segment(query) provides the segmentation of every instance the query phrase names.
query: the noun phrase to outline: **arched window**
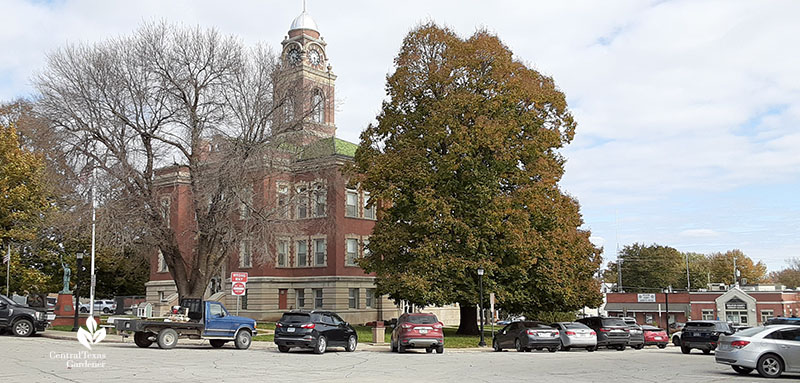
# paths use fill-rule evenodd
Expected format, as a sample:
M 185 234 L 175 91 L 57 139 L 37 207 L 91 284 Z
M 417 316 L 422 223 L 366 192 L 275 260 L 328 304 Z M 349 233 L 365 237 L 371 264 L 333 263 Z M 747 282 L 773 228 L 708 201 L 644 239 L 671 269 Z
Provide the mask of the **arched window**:
M 311 117 L 313 122 L 318 123 L 324 123 L 324 100 L 321 89 L 315 89 L 312 93 L 311 102 Z

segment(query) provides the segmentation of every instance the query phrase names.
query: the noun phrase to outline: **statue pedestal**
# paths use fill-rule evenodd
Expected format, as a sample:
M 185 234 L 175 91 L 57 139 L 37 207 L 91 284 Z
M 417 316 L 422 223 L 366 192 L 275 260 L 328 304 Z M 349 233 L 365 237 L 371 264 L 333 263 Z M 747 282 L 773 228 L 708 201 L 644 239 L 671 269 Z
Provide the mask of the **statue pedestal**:
M 72 295 L 59 293 L 54 313 L 57 317 L 50 324 L 54 326 L 74 326 L 75 304 Z M 86 319 L 88 318 L 88 314 L 80 314 L 78 320 L 80 326 L 85 326 Z M 99 323 L 99 317 L 95 317 L 96 322 Z

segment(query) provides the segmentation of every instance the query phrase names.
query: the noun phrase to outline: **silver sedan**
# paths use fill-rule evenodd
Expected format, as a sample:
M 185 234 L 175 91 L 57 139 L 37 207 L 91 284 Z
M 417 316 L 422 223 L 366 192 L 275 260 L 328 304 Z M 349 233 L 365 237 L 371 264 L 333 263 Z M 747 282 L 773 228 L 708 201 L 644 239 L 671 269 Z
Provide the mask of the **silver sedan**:
M 800 372 L 800 326 L 794 325 L 771 325 L 764 327 L 756 327 L 740 331 L 732 335 L 719 337 L 719 345 L 715 353 L 716 362 L 729 365 L 739 374 L 746 375 L 756 369 L 762 377 L 775 378 L 786 372 Z
M 572 348 L 585 348 L 590 352 L 597 349 L 597 341 L 596 332 L 584 324 L 576 322 L 559 322 L 551 325 L 553 327 L 559 330 L 562 350 L 568 351 Z

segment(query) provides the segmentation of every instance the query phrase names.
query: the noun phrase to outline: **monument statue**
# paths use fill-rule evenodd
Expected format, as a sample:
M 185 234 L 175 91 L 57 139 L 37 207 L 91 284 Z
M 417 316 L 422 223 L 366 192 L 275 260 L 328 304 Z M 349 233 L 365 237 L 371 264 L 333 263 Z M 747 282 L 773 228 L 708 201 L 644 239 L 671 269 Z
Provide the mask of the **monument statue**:
M 63 287 L 62 291 L 58 292 L 61 294 L 69 294 L 73 293 L 69 290 L 69 285 L 71 274 L 71 270 L 67 264 L 63 262 L 63 257 L 61 257 L 61 261 L 63 270 L 64 270 L 63 281 Z

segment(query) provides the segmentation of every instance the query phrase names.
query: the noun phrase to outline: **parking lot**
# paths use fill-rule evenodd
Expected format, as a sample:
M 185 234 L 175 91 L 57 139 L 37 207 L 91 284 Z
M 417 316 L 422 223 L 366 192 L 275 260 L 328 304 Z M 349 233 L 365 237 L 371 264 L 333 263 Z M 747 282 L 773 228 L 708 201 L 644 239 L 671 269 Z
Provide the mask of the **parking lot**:
M 610 351 L 606 350 L 590 353 L 585 351 L 520 353 L 447 350 L 441 355 L 415 351 L 400 355 L 372 347 L 370 351 L 359 350 L 353 353 L 341 351 L 317 355 L 306 352 L 279 353 L 271 343 L 256 344 L 250 350 L 240 351 L 227 346 L 219 351 L 206 345 L 180 345 L 174 350 L 141 349 L 130 343 L 101 343 L 89 352 L 76 341 L 51 339 L 38 336 L 27 338 L 1 336 L 0 353 L 4 362 L 0 370 L 0 381 L 93 381 L 121 379 L 159 382 L 192 381 L 239 381 L 256 379 L 269 382 L 290 377 L 295 381 L 380 381 L 387 382 L 417 380 L 436 381 L 502 381 L 518 379 L 534 379 L 549 382 L 590 382 L 599 381 L 688 382 L 758 381 L 764 380 L 756 375 L 741 378 L 728 367 L 714 363 L 713 357 L 700 354 L 682 355 L 679 349 L 671 346 L 663 350 L 649 347 L 643 350 Z M 789 381 L 798 376 L 785 376 Z M 80 365 L 85 362 L 91 366 Z

